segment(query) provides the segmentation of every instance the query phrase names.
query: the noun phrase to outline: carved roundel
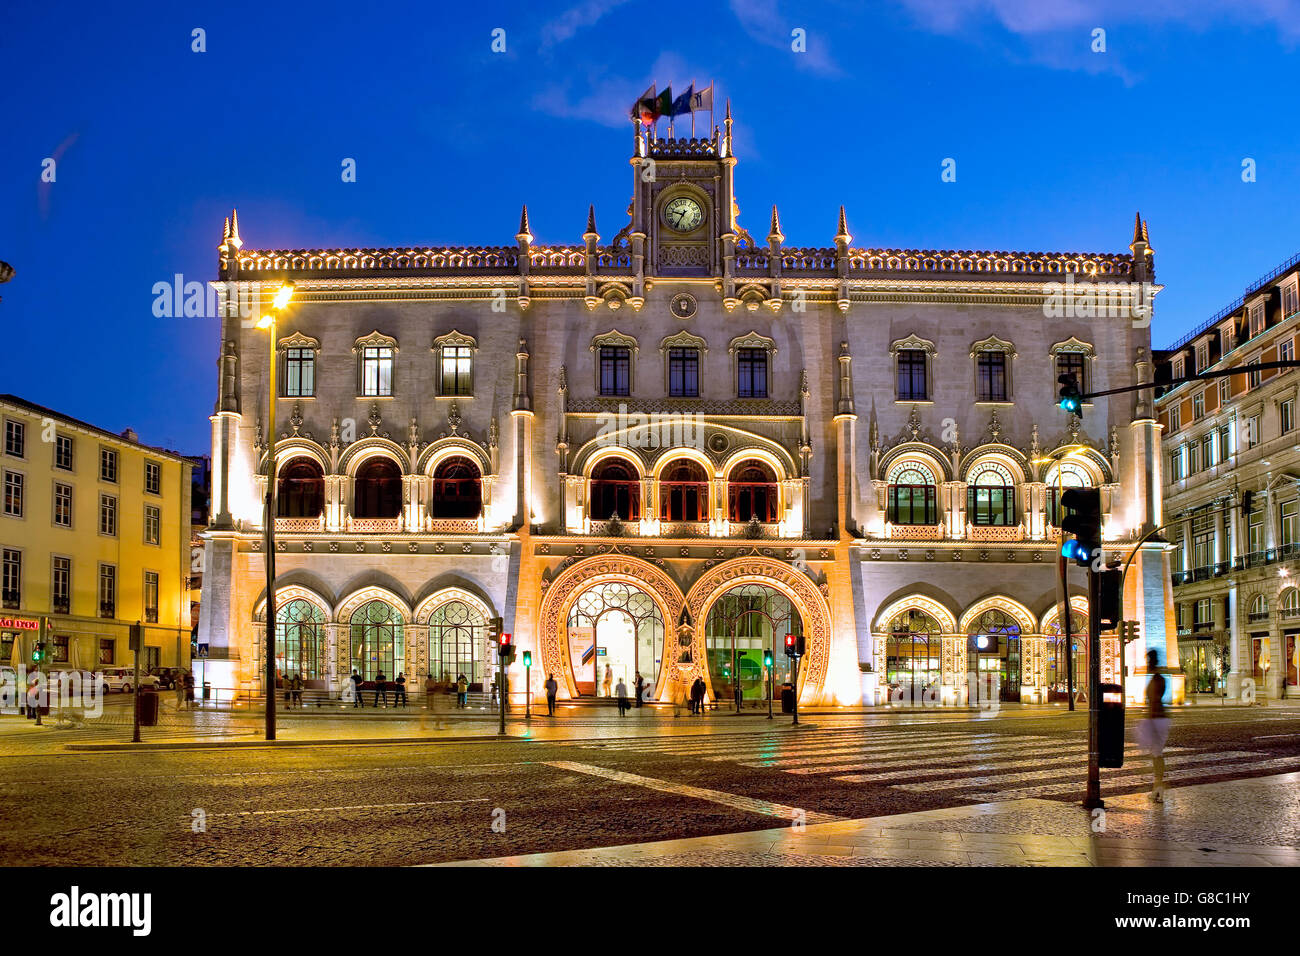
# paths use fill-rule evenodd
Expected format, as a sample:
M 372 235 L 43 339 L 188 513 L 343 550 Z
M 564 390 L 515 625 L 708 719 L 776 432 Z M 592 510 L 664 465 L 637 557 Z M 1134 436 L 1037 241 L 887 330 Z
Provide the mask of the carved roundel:
M 709 448 L 716 454 L 721 454 L 726 452 L 730 445 L 730 442 L 727 436 L 719 432 L 716 432 L 708 438 L 708 442 Z
M 670 308 L 674 316 L 681 319 L 689 319 L 695 315 L 698 307 L 698 303 L 694 296 L 688 293 L 679 293 L 673 297 L 670 303 Z

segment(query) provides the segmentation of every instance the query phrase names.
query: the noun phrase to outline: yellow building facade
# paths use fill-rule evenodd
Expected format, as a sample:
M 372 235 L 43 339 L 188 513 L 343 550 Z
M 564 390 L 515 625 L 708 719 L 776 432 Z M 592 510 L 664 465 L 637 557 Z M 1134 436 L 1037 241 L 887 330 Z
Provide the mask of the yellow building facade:
M 46 660 L 50 666 L 89 669 L 132 664 L 128 628 L 139 621 L 143 626 L 142 668 L 188 666 L 191 652 L 190 596 L 191 462 L 176 454 L 145 446 L 129 430 L 120 436 L 11 395 L 0 395 L 0 481 L 4 488 L 0 510 L 0 547 L 3 551 L 3 608 L 0 612 L 0 662 L 13 665 L 30 660 L 42 616 L 48 619 Z

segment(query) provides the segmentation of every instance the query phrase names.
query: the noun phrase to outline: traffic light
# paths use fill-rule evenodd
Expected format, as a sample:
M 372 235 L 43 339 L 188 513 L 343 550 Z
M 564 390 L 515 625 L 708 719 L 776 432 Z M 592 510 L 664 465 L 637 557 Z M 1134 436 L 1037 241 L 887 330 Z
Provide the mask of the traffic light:
M 1140 635 L 1139 622 L 1132 620 L 1128 620 L 1120 622 L 1120 633 L 1121 641 L 1125 644 L 1139 639 Z
M 510 633 L 500 633 L 498 643 L 499 661 L 504 664 L 510 663 L 514 659 L 515 650 Z
M 772 651 L 769 649 L 765 649 L 763 656 L 763 666 L 770 670 L 773 666 L 774 661 Z
M 502 617 L 493 617 L 488 620 L 487 627 L 487 635 L 490 643 L 499 645 L 504 626 Z
M 1068 513 L 1061 519 L 1060 529 L 1068 535 L 1073 535 L 1073 540 L 1066 540 L 1062 546 L 1061 555 L 1083 567 L 1090 567 L 1094 553 L 1101 549 L 1101 518 L 1099 490 L 1094 488 L 1069 488 L 1061 495 L 1061 503 Z
M 1058 396 L 1058 405 L 1061 410 L 1082 418 L 1082 395 L 1076 377 L 1071 374 L 1067 373 L 1058 376 L 1058 381 L 1061 385 Z
M 32 663 L 39 664 L 45 659 L 45 645 L 41 642 L 36 642 L 33 647 L 32 652 Z
M 796 649 L 797 646 L 795 634 L 786 634 L 784 641 L 785 655 L 791 658 L 795 657 L 797 652 Z
M 532 659 L 532 655 L 530 651 L 525 650 L 522 655 L 522 661 L 525 667 L 531 667 Z
M 1120 590 L 1122 573 L 1117 569 L 1108 569 L 1098 573 L 1100 594 L 1099 598 L 1098 619 L 1102 629 L 1114 628 L 1120 621 L 1122 613 L 1122 602 Z

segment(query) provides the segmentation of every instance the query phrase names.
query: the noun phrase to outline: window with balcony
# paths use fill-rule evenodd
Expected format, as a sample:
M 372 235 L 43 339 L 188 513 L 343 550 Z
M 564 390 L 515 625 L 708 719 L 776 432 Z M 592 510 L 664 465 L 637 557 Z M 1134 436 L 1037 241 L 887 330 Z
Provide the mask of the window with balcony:
M 71 579 L 71 558 L 64 556 L 53 556 L 52 561 L 52 578 L 51 582 L 52 610 L 56 613 L 66 614 L 70 613 Z
M 1280 537 L 1279 544 L 1284 546 L 1300 544 L 1300 501 L 1294 500 L 1282 502 L 1279 507 L 1279 529 Z
M 2 585 L 0 591 L 5 609 L 14 610 L 18 609 L 21 605 L 22 561 L 22 552 L 16 549 L 5 548 L 3 552 L 3 570 Z
M 159 507 L 147 505 L 144 508 L 144 540 L 146 544 L 156 545 L 160 544 L 160 535 L 161 513 Z
M 317 518 L 324 512 L 325 485 L 323 471 L 319 463 L 310 458 L 300 457 L 290 461 L 281 468 L 276 493 L 277 515 L 283 518 Z
M 588 513 L 592 520 L 606 521 L 617 515 L 621 521 L 638 521 L 641 516 L 641 481 L 635 467 L 629 462 L 615 458 L 608 458 L 596 465 L 592 472 Z
M 1284 591 L 1279 602 L 1279 609 L 1281 617 L 1286 620 L 1294 620 L 1300 617 L 1300 591 L 1293 587 Z
M 463 519 L 479 517 L 482 509 L 481 475 L 478 467 L 469 458 L 458 456 L 441 461 L 434 472 L 430 512 L 433 518 L 456 518 Z
M 919 464 L 909 463 L 892 469 L 887 488 L 887 519 L 891 524 L 904 525 L 934 525 L 938 523 L 937 504 L 937 482 L 933 472 Z
M 709 520 L 709 479 L 703 467 L 694 461 L 683 459 L 667 464 L 659 480 L 660 516 L 662 520 L 670 522 L 703 522 Z
M 744 523 L 756 518 L 759 522 L 770 523 L 777 521 L 778 490 L 776 476 L 770 466 L 760 460 L 748 460 L 739 463 L 733 467 L 728 477 L 728 510 L 729 520 L 734 523 Z
M 1015 504 L 1015 481 L 1007 469 L 999 464 L 987 463 L 978 466 L 968 485 L 967 520 L 975 526 L 1008 526 L 1016 523 Z
M 1257 623 L 1269 620 L 1269 608 L 1267 596 L 1258 593 L 1250 602 L 1248 614 L 1248 621 L 1251 623 Z
M 152 571 L 144 571 L 143 593 L 144 621 L 150 623 L 157 623 L 159 612 L 159 573 Z
M 98 593 L 99 599 L 99 617 L 113 619 L 116 614 L 116 566 L 108 564 L 100 564 Z
M 354 482 L 355 507 L 353 513 L 353 518 L 372 519 L 392 519 L 400 516 L 402 511 L 402 477 L 400 467 L 389 458 L 374 457 L 365 462 L 358 468 Z

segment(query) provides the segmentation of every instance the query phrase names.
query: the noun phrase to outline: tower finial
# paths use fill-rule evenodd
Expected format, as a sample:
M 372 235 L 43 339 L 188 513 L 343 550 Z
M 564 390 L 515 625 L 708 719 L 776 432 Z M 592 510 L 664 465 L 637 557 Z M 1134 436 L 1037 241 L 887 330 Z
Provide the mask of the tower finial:
M 852 238 L 847 229 L 845 207 L 840 204 L 838 221 L 837 232 L 834 238 L 837 243 L 842 242 L 846 245 L 850 242 Z
M 1140 215 L 1140 211 L 1135 212 L 1135 223 L 1132 244 L 1145 241 L 1143 223 Z
M 768 237 L 769 243 L 774 242 L 778 244 L 785 238 L 781 230 L 777 205 L 773 203 L 771 221 Z
M 586 232 L 583 236 L 590 235 L 597 235 L 597 230 L 594 211 L 594 203 L 589 206 L 589 211 L 586 228 Z
M 521 242 L 531 242 L 533 238 L 530 229 L 526 204 L 523 204 L 522 209 L 519 230 L 516 236 L 517 240 Z
M 242 247 L 242 239 L 240 238 L 239 231 L 237 213 L 237 209 L 232 209 L 231 220 L 231 225 L 229 239 L 229 243 L 237 249 Z

